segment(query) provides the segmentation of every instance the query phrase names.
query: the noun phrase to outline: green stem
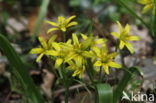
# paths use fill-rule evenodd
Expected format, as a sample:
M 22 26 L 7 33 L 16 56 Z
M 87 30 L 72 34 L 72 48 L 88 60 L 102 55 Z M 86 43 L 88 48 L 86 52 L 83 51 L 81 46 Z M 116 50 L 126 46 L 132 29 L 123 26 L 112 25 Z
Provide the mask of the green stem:
M 63 42 L 66 42 L 66 34 L 67 33 L 63 32 Z
M 121 50 L 119 50 L 120 54 L 121 62 L 123 67 L 126 67 L 124 59 L 123 51 Z
M 101 84 L 102 80 L 102 67 L 100 67 L 99 76 L 99 81 Z
M 120 0 L 118 0 L 117 3 L 118 3 L 125 8 L 134 16 L 138 19 L 150 30 L 150 28 L 148 24 L 139 16 L 129 7 L 127 5 L 124 1 Z
M 156 55 L 156 46 L 155 48 L 156 42 L 156 28 L 155 30 L 156 24 L 156 0 L 154 0 L 154 5 L 155 3 L 153 10 L 154 8 L 153 12 L 153 16 L 151 16 L 151 30 L 148 30 L 151 32 L 152 36 L 152 37 L 154 41 L 153 46 L 154 44 L 154 55 Z
M 86 66 L 86 70 L 90 80 L 91 80 L 92 84 L 94 84 L 93 74 L 92 71 L 93 69 L 92 64 L 90 59 L 88 59 L 87 62 Z
M 66 82 L 65 91 L 65 103 L 68 103 L 69 91 L 69 86 Z
M 68 78 L 66 74 L 65 68 L 65 64 L 62 64 L 61 72 L 64 86 L 65 88 L 65 103 L 68 103 L 69 91 L 69 87 Z

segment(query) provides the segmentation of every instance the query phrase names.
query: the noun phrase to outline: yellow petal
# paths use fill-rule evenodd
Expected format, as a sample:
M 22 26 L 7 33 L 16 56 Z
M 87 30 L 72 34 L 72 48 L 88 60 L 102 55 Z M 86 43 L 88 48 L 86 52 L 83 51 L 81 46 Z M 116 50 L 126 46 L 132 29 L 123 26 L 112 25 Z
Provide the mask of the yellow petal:
M 52 46 L 56 49 L 54 50 L 60 51 L 61 49 L 60 45 L 58 44 L 60 43 L 54 42 L 53 41 Z
M 77 70 L 75 71 L 74 72 L 72 75 L 74 78 L 76 76 L 81 72 Z
M 131 54 L 134 53 L 134 49 L 132 45 L 133 44 L 127 43 L 125 44 L 127 48 L 130 52 Z
M 145 4 L 143 5 L 153 2 L 151 0 L 138 0 L 138 3 L 143 4 Z
M 76 35 L 76 34 L 73 33 L 72 36 L 73 41 L 74 45 L 78 45 L 79 43 L 78 39 Z
M 120 34 L 116 32 L 113 32 L 111 33 L 114 37 L 119 38 L 120 38 Z
M 82 54 L 84 57 L 88 57 L 89 58 L 93 57 L 93 53 L 87 51 L 83 51 Z
M 81 37 L 85 40 L 88 38 L 86 35 L 81 33 Z
M 109 53 L 108 58 L 112 59 L 116 57 L 118 54 L 119 53 L 115 52 L 110 54 Z
M 124 30 L 124 33 L 127 34 L 129 33 L 131 28 L 130 25 L 127 24 Z
M 84 72 L 84 67 L 77 67 L 74 72 L 72 76 L 79 76 L 79 78 L 81 78 Z
M 68 24 L 67 27 L 69 27 L 79 24 L 76 22 L 72 22 Z
M 46 20 L 46 23 L 51 24 L 49 25 L 56 26 L 57 28 L 58 24 L 57 23 Z
M 130 36 L 125 39 L 131 41 L 137 41 L 141 39 L 137 36 Z
M 44 52 L 44 54 L 54 56 L 58 56 L 59 54 L 59 52 L 52 50 L 48 50 Z
M 71 65 L 69 65 L 66 69 L 70 70 L 74 70 L 75 68 Z
M 39 62 L 43 56 L 45 54 L 42 53 L 37 57 L 36 62 Z
M 100 49 L 97 47 L 92 47 L 92 49 L 96 55 L 99 55 L 100 53 Z
M 106 45 L 103 45 L 102 49 L 101 47 L 101 53 L 105 54 L 106 53 L 108 52 L 108 49 Z
M 142 13 L 146 13 L 148 11 L 152 8 L 153 8 L 153 4 L 149 4 L 147 5 L 143 8 Z
M 48 41 L 48 45 L 52 45 L 50 44 L 53 43 L 56 39 L 57 37 L 58 36 L 53 34 Z
M 88 38 L 81 43 L 82 44 L 82 48 L 85 49 L 87 49 L 90 45 L 91 47 L 92 42 L 93 44 L 93 39 L 94 38 L 90 37 Z
M 74 66 L 74 62 L 71 60 L 67 62 L 70 66 Z
M 75 16 L 72 16 L 66 19 L 66 23 L 68 24 L 71 20 L 75 18 L 77 16 L 73 15 Z
M 65 61 L 66 62 L 67 62 L 72 59 L 73 59 L 78 55 L 74 53 L 69 53 L 66 58 Z
M 119 27 L 119 31 L 122 32 L 123 30 L 123 28 L 119 21 L 117 21 L 118 27 Z
M 125 42 L 121 40 L 120 41 L 119 48 L 122 49 L 124 48 L 125 44 Z
M 48 46 L 45 39 L 43 37 L 39 36 L 38 38 L 40 42 L 40 44 L 41 44 L 43 48 L 47 49 L 48 47 Z
M 74 59 L 77 65 L 78 66 L 82 66 L 83 64 L 83 57 L 81 56 L 76 56 Z
M 97 39 L 96 41 L 95 39 L 95 44 L 102 44 L 107 40 L 103 39 Z
M 65 18 L 63 16 L 59 16 L 58 18 L 58 22 L 61 23 L 65 22 Z
M 61 27 L 60 29 L 64 32 L 66 32 L 66 27 Z
M 57 58 L 55 64 L 55 68 L 57 68 L 63 63 L 63 59 L 61 58 Z
M 71 44 L 72 40 L 71 42 L 71 39 L 68 39 L 66 43 L 69 44 Z
M 53 31 L 60 30 L 57 28 L 52 28 L 48 30 L 47 33 L 48 34 Z
M 121 68 L 122 66 L 121 65 L 114 62 L 109 62 L 109 66 L 115 68 Z
M 101 61 L 96 61 L 94 64 L 94 66 L 102 66 L 102 65 Z
M 107 65 L 103 65 L 103 68 L 106 74 L 109 74 L 109 67 Z
M 34 48 L 29 52 L 32 54 L 38 54 L 43 52 L 45 50 L 42 48 Z

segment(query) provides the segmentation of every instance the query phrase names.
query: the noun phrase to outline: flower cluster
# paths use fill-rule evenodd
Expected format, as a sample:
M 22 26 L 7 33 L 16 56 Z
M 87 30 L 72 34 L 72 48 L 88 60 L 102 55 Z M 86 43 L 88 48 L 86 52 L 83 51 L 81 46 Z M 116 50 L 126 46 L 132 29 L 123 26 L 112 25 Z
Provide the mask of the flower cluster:
M 115 62 L 115 57 L 119 54 L 116 52 L 109 52 L 106 44 L 107 40 L 104 38 L 93 37 L 93 35 L 89 36 L 87 36 L 84 34 L 80 34 L 82 39 L 78 38 L 77 33 L 73 33 L 71 38 L 66 41 L 62 42 L 57 42 L 54 40 L 58 37 L 54 34 L 49 40 L 45 40 L 42 36 L 38 38 L 41 45 L 38 47 L 31 50 L 30 53 L 35 54 L 39 54 L 39 55 L 36 60 L 37 62 L 41 60 L 41 58 L 45 55 L 54 59 L 55 63 L 55 68 L 60 68 L 63 64 L 65 67 L 65 69 L 72 70 L 73 72 L 72 76 L 77 76 L 82 77 L 86 69 L 87 60 L 90 59 L 93 65 L 96 69 L 99 68 L 103 68 L 104 73 L 109 74 L 109 68 L 120 68 L 123 66 Z M 134 51 L 132 45 L 127 41 L 135 40 L 139 40 L 138 37 L 129 34 L 130 28 L 129 24 L 128 26 L 127 24 L 125 28 L 121 26 L 122 25 L 118 22 L 120 32 L 119 33 L 113 32 L 112 35 L 118 38 L 120 42 L 119 47 L 121 49 L 123 49 L 125 45 L 132 54 Z M 49 24 L 53 25 L 55 27 L 48 30 L 48 33 L 55 30 L 59 30 L 64 32 L 68 29 L 67 28 L 78 24 L 74 21 L 72 22 L 70 21 L 76 17 L 72 16 L 66 19 L 63 16 L 59 17 L 57 23 L 48 21 L 45 21 Z

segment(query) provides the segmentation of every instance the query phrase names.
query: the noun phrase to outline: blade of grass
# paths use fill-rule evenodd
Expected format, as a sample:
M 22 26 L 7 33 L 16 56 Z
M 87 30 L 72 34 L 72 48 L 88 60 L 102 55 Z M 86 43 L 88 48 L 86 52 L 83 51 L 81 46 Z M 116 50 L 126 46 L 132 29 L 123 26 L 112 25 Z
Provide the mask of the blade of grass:
M 31 101 L 31 103 L 44 103 L 44 99 L 43 98 L 37 89 L 33 81 L 29 75 L 27 69 L 25 65 L 22 61 L 19 56 L 15 51 L 13 47 L 12 47 L 7 39 L 1 34 L 0 35 L 0 39 L 1 43 L 0 44 L 0 48 L 6 56 L 10 64 L 13 68 L 15 70 L 11 70 L 14 71 L 15 75 L 16 76 L 18 77 L 20 81 L 19 82 L 21 83 L 21 87 L 25 88 L 24 89 L 23 93 L 24 92 L 25 94 L 24 95 L 28 96 L 28 97 Z
M 135 11 L 130 8 L 123 0 L 117 0 L 116 2 L 118 3 L 126 9 L 128 10 L 126 11 L 129 11 L 131 15 L 135 17 L 143 23 L 141 24 L 144 24 L 150 31 L 150 26 L 139 16 L 135 13 Z
M 125 71 L 124 75 L 119 83 L 114 91 L 114 102 L 112 103 L 117 103 L 118 100 L 119 102 L 119 100 L 122 95 L 124 90 L 127 86 L 129 82 L 129 81 L 135 72 L 136 73 L 140 72 L 141 71 L 137 69 L 139 68 L 133 67 L 130 68 L 125 70 Z
M 93 85 L 95 83 L 94 78 L 94 72 L 93 65 L 90 59 L 87 59 L 86 68 L 87 73 Z
M 149 30 L 153 33 L 151 33 L 154 41 L 153 45 L 154 45 L 153 49 L 154 47 L 154 55 L 156 55 L 156 45 L 155 47 L 156 43 L 156 28 L 155 30 L 156 24 L 156 0 L 154 0 L 154 5 L 155 3 L 153 10 L 153 16 L 151 16 L 151 30 Z
M 113 91 L 112 87 L 108 84 L 96 84 L 95 88 L 96 87 L 97 96 L 96 101 L 97 99 L 96 103 L 113 103 Z M 114 103 L 115 103 L 115 102 L 114 101 Z
M 34 39 L 38 34 L 40 32 L 40 28 L 41 28 L 43 22 L 46 15 L 49 2 L 49 0 L 42 0 L 42 4 L 41 5 L 39 14 L 36 22 L 35 27 L 33 31 L 33 35 L 32 38 L 34 41 Z

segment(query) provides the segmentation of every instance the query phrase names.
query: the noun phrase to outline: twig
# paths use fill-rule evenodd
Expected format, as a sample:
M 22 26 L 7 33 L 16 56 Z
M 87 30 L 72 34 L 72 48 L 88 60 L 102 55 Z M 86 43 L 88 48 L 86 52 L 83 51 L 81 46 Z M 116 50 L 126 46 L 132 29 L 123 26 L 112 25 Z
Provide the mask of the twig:
M 79 88 L 81 88 L 85 86 L 85 84 L 76 84 L 78 85 L 74 85 L 70 87 L 69 86 L 69 91 Z M 54 97 L 56 97 L 60 94 L 64 92 L 65 92 L 65 88 L 61 88 L 61 89 L 54 91 Z
M 11 92 L 10 91 L 4 101 L 4 103 L 8 103 L 9 97 L 11 96 Z

